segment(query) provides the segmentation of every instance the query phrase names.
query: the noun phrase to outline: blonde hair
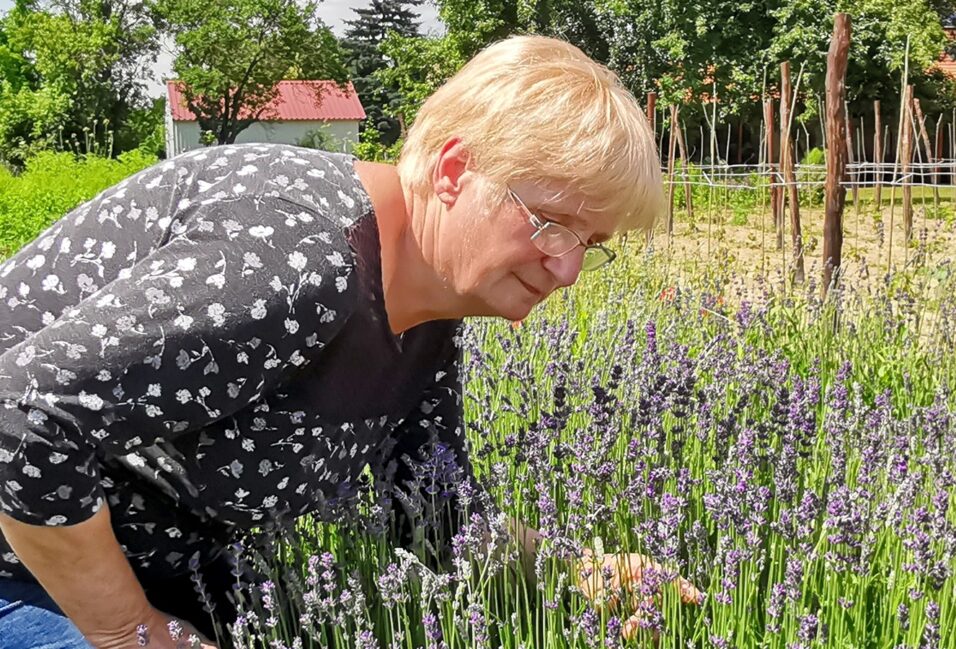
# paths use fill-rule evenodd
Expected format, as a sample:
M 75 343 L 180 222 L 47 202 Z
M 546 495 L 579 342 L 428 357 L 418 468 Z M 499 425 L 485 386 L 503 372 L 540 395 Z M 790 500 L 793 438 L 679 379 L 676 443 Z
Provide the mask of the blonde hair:
M 643 111 L 632 94 L 624 88 L 617 75 L 565 41 L 539 36 L 514 36 L 484 48 L 424 103 L 407 135 L 398 163 L 399 174 L 409 190 L 422 196 L 430 196 L 433 170 L 440 148 L 450 137 L 459 137 L 475 163 L 475 168 L 500 186 L 512 181 L 554 182 L 585 199 L 588 210 L 618 215 L 619 231 L 651 228 L 664 203 L 660 166 L 653 135 Z M 507 192 L 499 191 L 487 197 L 489 209 L 499 209 L 507 199 Z

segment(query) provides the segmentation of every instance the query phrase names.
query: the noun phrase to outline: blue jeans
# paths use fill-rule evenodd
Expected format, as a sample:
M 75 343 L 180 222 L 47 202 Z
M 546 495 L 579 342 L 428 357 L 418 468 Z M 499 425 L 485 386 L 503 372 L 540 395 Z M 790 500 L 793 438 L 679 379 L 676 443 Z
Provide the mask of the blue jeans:
M 93 649 L 79 631 L 38 584 L 0 578 L 0 649 Z M 142 584 L 146 595 L 153 607 L 190 623 L 210 639 L 215 639 L 217 635 L 213 620 L 194 590 L 190 575 L 179 575 L 162 580 Z M 228 595 L 237 578 L 232 573 L 233 568 L 225 554 L 200 569 L 220 629 L 225 630 L 225 623 L 234 621 L 237 613 Z M 260 582 L 264 579 L 247 568 L 243 572 L 243 583 L 250 585 Z M 230 647 L 226 633 L 219 637 L 221 647 Z
M 0 649 L 93 649 L 79 631 L 38 584 L 0 578 Z

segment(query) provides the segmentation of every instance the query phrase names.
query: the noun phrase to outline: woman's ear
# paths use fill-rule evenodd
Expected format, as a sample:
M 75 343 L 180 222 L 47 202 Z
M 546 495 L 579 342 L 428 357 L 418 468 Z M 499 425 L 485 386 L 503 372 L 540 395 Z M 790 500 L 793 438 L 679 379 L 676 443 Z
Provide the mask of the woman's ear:
M 468 169 L 470 154 L 461 141 L 460 137 L 453 137 L 445 142 L 439 153 L 433 174 L 433 185 L 436 196 L 449 208 L 453 205 L 462 191 L 462 178 Z

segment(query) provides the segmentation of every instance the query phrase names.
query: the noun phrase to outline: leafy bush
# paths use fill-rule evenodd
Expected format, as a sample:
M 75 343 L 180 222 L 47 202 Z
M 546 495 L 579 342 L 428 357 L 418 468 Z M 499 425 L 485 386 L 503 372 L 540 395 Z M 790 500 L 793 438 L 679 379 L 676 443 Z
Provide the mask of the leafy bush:
M 295 142 L 297 146 L 333 152 L 338 152 L 350 150 L 351 146 L 346 142 L 341 141 L 324 128 L 308 130 L 307 134 Z
M 75 207 L 94 197 L 103 190 L 158 161 L 155 156 L 137 149 L 122 154 L 116 159 L 92 155 L 78 157 L 71 153 L 43 151 L 26 160 L 26 167 L 23 173 L 15 175 L 4 169 L 0 169 L 0 258 L 4 258 L 34 238 L 56 220 Z
M 811 206 L 821 206 L 824 198 L 824 188 L 823 183 L 826 177 L 825 171 L 820 169 L 807 169 L 807 165 L 825 165 L 826 161 L 824 148 L 817 147 L 807 151 L 800 163 L 801 168 L 798 168 L 797 179 L 800 184 L 801 202 L 805 201 Z M 805 183 L 813 183 L 808 185 Z
M 768 199 L 762 198 L 768 187 L 768 179 L 755 171 L 726 180 L 735 187 L 720 187 L 725 178 L 708 178 L 699 166 L 689 162 L 686 172 L 683 172 L 683 164 L 679 160 L 675 165 L 674 185 L 675 209 L 686 209 L 686 200 L 685 179 L 690 182 L 692 203 L 696 211 L 705 210 L 727 205 L 732 209 L 735 224 L 744 225 L 747 220 L 747 213 L 758 207 Z M 713 182 L 717 186 L 710 186 L 709 181 Z
M 367 125 L 361 134 L 359 143 L 353 146 L 352 153 L 361 160 L 379 162 L 394 162 L 398 159 L 403 143 L 403 139 L 399 138 L 394 144 L 387 146 L 381 143 L 380 138 L 380 133 L 373 127 Z
M 16 89 L 5 78 L 0 83 L 0 160 L 20 169 L 27 159 L 35 155 L 40 151 L 51 148 L 56 142 L 56 135 L 65 124 L 64 115 L 69 106 L 69 98 L 50 87 L 37 91 L 24 87 Z
M 134 108 L 125 122 L 117 128 L 115 135 L 115 150 L 124 152 L 137 148 L 146 153 L 162 158 L 166 157 L 165 126 L 165 101 L 162 97 L 154 100 L 152 106 L 145 108 Z

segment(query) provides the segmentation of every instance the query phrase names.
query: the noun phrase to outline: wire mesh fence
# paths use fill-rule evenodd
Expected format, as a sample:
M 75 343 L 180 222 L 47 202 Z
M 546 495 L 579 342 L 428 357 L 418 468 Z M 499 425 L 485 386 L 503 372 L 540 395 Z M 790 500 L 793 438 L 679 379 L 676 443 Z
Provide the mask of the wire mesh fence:
M 824 187 L 827 165 L 817 164 L 795 164 L 794 172 L 798 179 L 792 183 L 787 183 L 778 165 L 716 164 L 693 164 L 676 166 L 674 176 L 669 178 L 667 166 L 662 167 L 665 184 L 717 187 L 725 189 L 752 190 L 795 185 L 799 188 Z M 947 188 L 952 187 L 952 179 L 956 177 L 956 158 L 929 163 L 913 162 L 904 174 L 898 164 L 865 162 L 846 164 L 846 179 L 840 183 L 845 187 L 916 187 Z

